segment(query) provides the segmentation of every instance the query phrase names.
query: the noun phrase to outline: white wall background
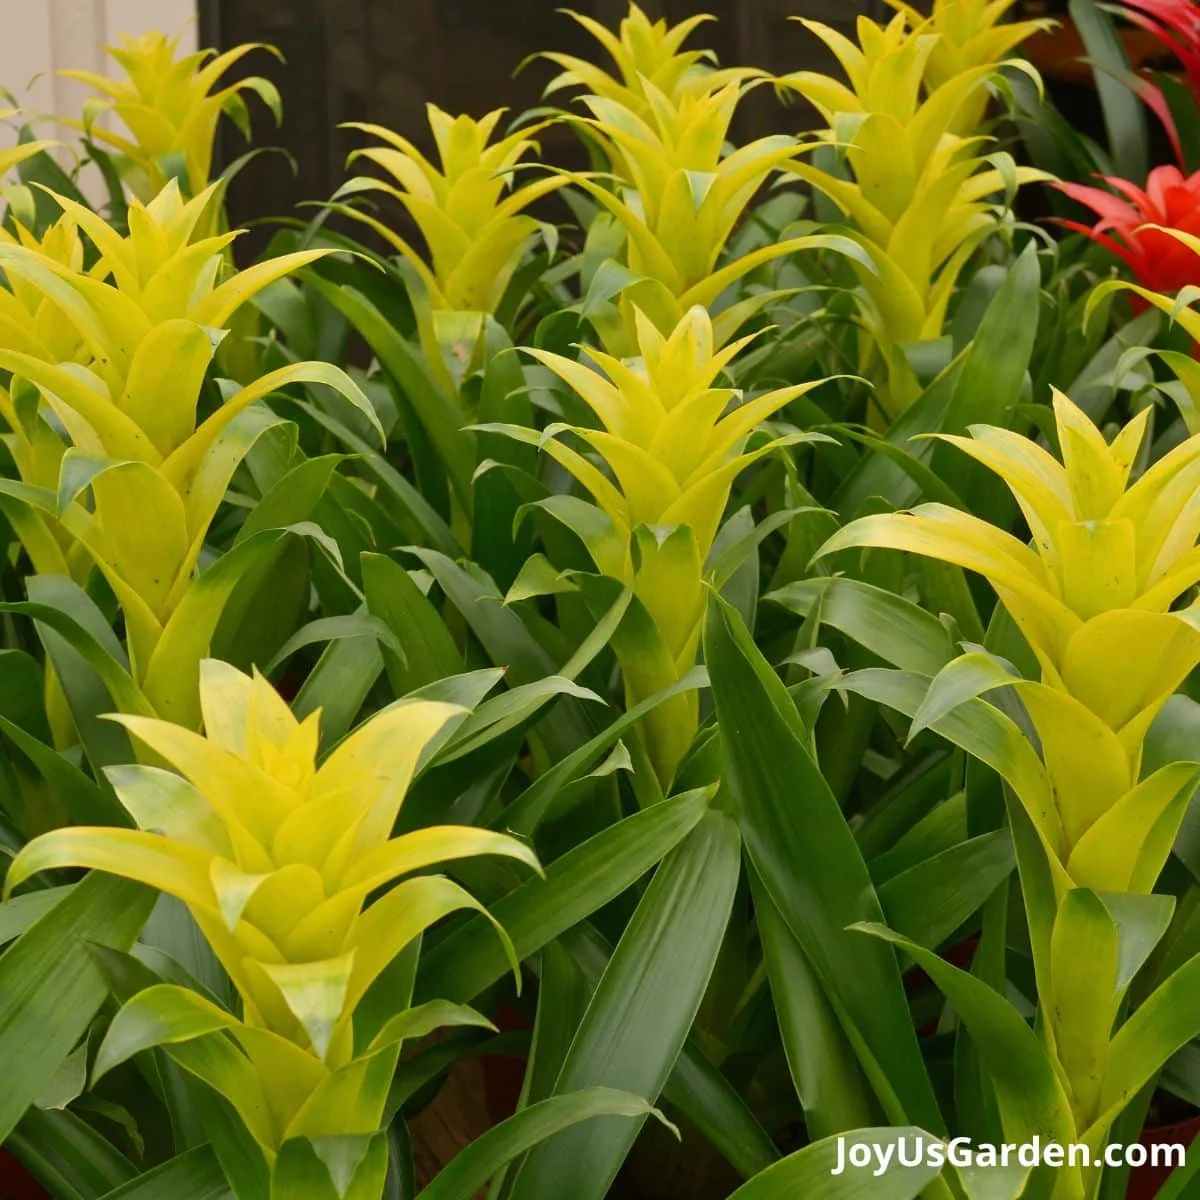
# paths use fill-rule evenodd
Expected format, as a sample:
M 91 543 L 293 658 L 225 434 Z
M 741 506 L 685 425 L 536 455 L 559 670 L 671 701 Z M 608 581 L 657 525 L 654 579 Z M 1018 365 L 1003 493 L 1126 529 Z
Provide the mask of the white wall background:
M 118 43 L 122 34 L 135 35 L 157 28 L 170 35 L 180 34 L 180 52 L 189 52 L 196 47 L 195 0 L 0 0 L 0 82 L 30 113 L 78 116 L 89 91 L 84 86 L 54 74 L 61 68 L 77 68 L 112 74 L 116 72 L 103 47 Z M 38 134 L 70 144 L 76 135 L 70 129 L 48 123 L 39 127 Z M 12 131 L 0 124 L 0 145 L 11 145 L 16 139 Z

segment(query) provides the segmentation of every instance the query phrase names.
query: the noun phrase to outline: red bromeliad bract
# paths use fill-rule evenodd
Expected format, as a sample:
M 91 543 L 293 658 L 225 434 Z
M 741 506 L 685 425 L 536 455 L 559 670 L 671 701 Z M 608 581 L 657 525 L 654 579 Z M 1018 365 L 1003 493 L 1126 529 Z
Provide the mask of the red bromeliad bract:
M 1194 94 L 1200 98 L 1200 5 L 1193 0 L 1122 0 L 1121 15 L 1125 20 L 1150 32 L 1170 51 L 1175 54 L 1185 71 Z
M 1162 166 L 1150 171 L 1144 190 L 1119 177 L 1102 177 L 1113 191 L 1071 183 L 1055 183 L 1058 189 L 1095 212 L 1100 219 L 1093 227 L 1074 221 L 1062 221 L 1063 226 L 1084 234 L 1113 253 L 1127 265 L 1139 283 L 1155 291 L 1173 293 L 1187 286 L 1200 284 L 1200 255 L 1164 230 L 1174 230 L 1200 237 L 1200 172 L 1186 177 L 1175 166 Z M 1156 0 L 1138 0 L 1142 3 L 1152 3 Z
M 1193 96 L 1200 102 L 1200 5 L 1194 0 L 1124 0 L 1117 10 L 1125 20 L 1149 32 L 1171 53 L 1178 59 L 1185 71 Z M 1137 76 L 1135 91 L 1161 122 L 1173 147 L 1177 160 L 1182 164 L 1184 160 L 1182 144 L 1170 105 L 1161 87 L 1148 78 Z

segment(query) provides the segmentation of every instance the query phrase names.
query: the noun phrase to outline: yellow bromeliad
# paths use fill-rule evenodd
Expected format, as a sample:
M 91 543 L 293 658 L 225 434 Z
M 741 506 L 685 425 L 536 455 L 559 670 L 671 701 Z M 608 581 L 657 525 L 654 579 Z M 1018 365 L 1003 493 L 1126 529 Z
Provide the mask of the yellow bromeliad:
M 15 273 L 10 273 L 0 294 L 0 348 L 29 352 L 51 363 L 87 362 L 88 351 L 76 328 L 46 291 Z M 36 389 L 24 388 L 17 379 L 0 390 L 0 415 L 8 429 L 1 437 L 23 482 L 44 488 L 55 488 L 66 444 L 38 402 Z M 68 573 L 80 581 L 92 565 L 86 553 L 57 522 L 16 503 L 3 506 L 38 573 Z M 34 249 L 72 274 L 83 270 L 84 246 L 74 220 L 65 213 L 38 238 L 13 217 L 13 233 L 0 229 L 0 243 Z
M 1187 806 L 1186 783 L 1196 764 L 1173 763 L 1140 780 L 1144 738 L 1155 715 L 1200 660 L 1200 608 L 1171 609 L 1174 602 L 1200 579 L 1200 437 L 1189 438 L 1151 466 L 1130 486 L 1128 480 L 1145 431 L 1149 409 L 1139 414 L 1108 444 L 1086 415 L 1061 393 L 1054 396 L 1062 463 L 1028 438 L 991 426 L 973 427 L 970 438 L 944 438 L 1002 477 L 1015 498 L 1033 536 L 1031 545 L 967 513 L 939 504 L 926 504 L 906 513 L 867 516 L 851 523 L 825 543 L 821 555 L 850 547 L 886 547 L 942 559 L 986 576 L 1042 666 L 1040 683 L 988 673 L 984 687 L 1011 683 L 1024 703 L 1040 740 L 1047 787 L 1031 786 L 1022 797 L 1047 849 L 1061 893 L 1073 885 L 1113 891 L 1147 892 L 1155 885 Z M 962 677 L 981 666 L 976 654 L 945 669 Z
M 476 855 L 504 855 L 539 869 L 533 850 L 507 835 L 463 826 L 428 827 L 394 838 L 391 830 L 411 781 L 435 739 L 467 710 L 448 703 L 403 700 L 369 719 L 317 766 L 319 711 L 299 722 L 267 681 L 208 659 L 201 672 L 205 736 L 163 721 L 127 716 L 113 718 L 180 774 L 149 766 L 114 766 L 105 773 L 138 828 L 63 828 L 28 843 L 8 869 L 6 893 L 40 870 L 80 866 L 137 880 L 184 901 L 243 1001 L 241 1020 L 188 989 L 159 985 L 138 993 L 118 1014 L 98 1055 L 97 1074 L 143 1048 L 166 1041 L 182 1065 L 210 1082 L 213 1060 L 226 1062 L 218 1080 L 270 1163 L 287 1139 L 376 1133 L 402 1038 L 428 1031 L 428 1024 L 484 1020 L 456 1006 L 436 1003 L 403 1013 L 356 1043 L 355 1010 L 368 988 L 401 950 L 437 920 L 459 909 L 483 909 L 461 886 L 440 875 L 414 874 L 437 864 Z M 174 1015 L 174 1033 L 164 1033 L 162 1023 Z
M 559 52 L 546 52 L 538 55 L 563 68 L 544 90 L 547 95 L 569 88 L 580 87 L 595 95 L 613 101 L 646 120 L 651 116 L 656 96 L 664 97 L 672 106 L 678 106 L 685 98 L 763 74 L 752 68 L 717 68 L 711 64 L 711 52 L 681 48 L 697 27 L 716 18 L 709 14 L 697 14 L 672 27 L 663 18 L 652 22 L 636 3 L 632 3 L 616 34 L 593 18 L 570 10 L 564 10 L 602 45 L 619 73 L 617 77 L 586 60 Z
M 87 207 L 55 194 L 54 199 L 96 246 L 101 256 L 90 272 L 71 276 L 89 298 L 104 297 L 95 307 L 114 330 L 119 326 L 122 312 L 136 308 L 145 322 L 130 317 L 135 334 L 158 322 L 184 317 L 214 329 L 225 329 L 235 311 L 271 282 L 323 256 L 325 250 L 305 250 L 267 259 L 241 271 L 232 269 L 224 252 L 242 233 L 238 230 L 211 235 L 204 223 L 206 211 L 222 185 L 213 183 L 186 199 L 173 179 L 146 204 L 133 200 L 128 211 L 129 232 L 123 235 Z
M 759 70 L 712 68 L 703 52 L 680 52 L 680 45 L 705 17 L 694 18 L 670 29 L 663 21 L 652 24 L 634 4 L 616 36 L 592 20 L 571 14 L 601 41 L 621 70 L 621 80 L 566 55 L 546 56 L 565 68 L 548 90 L 580 85 L 590 90 L 581 99 L 591 116 L 567 116 L 604 150 L 611 172 L 601 175 L 573 174 L 572 181 L 596 200 L 625 235 L 624 264 L 628 273 L 611 302 L 589 297 L 589 314 L 610 354 L 626 357 L 637 353 L 636 307 L 667 335 L 695 304 L 711 309 L 725 290 L 765 263 L 789 253 L 825 248 L 855 255 L 870 272 L 868 257 L 845 238 L 817 236 L 786 238 L 719 265 L 728 242 L 754 196 L 798 151 L 795 139 L 779 134 L 731 150 L 728 142 L 730 126 L 744 92 L 765 76 Z M 724 309 L 716 325 L 718 344 L 724 344 L 772 296 L 762 292 Z
M 674 329 L 692 306 L 714 307 L 724 291 L 755 269 L 786 254 L 819 249 L 832 249 L 859 259 L 864 273 L 873 270 L 868 256 L 847 238 L 825 235 L 807 235 L 783 239 L 755 249 L 730 262 L 721 262 L 726 246 L 754 196 L 798 151 L 794 138 L 774 134 L 729 152 L 727 134 L 745 86 L 735 81 L 683 96 L 677 108 L 647 83 L 651 114 L 645 119 L 606 96 L 583 97 L 593 116 L 577 119 L 605 147 L 617 178 L 616 192 L 601 179 L 576 174 L 572 181 L 590 194 L 621 227 L 625 235 L 625 265 L 631 274 L 606 320 L 604 306 L 595 306 L 593 320 L 610 353 L 627 356 L 637 353 L 636 309 L 646 314 L 664 335 Z M 763 293 L 726 307 L 715 319 L 718 344 L 726 343 L 771 294 Z
M 17 225 L 17 237 L 0 238 L 0 257 L 10 290 L 0 292 L 0 346 L 49 363 L 76 362 L 96 370 L 116 396 L 123 391 L 142 342 L 167 321 L 186 320 L 218 333 L 226 329 L 235 311 L 270 283 L 325 254 L 323 250 L 302 251 L 263 261 L 243 271 L 230 271 L 224 252 L 241 231 L 207 236 L 203 226 L 205 213 L 220 185 L 214 183 L 186 201 L 174 179 L 147 205 L 134 200 L 128 210 L 129 233 L 121 234 L 101 216 L 69 198 L 50 193 L 64 214 L 39 240 Z M 94 266 L 84 271 L 81 230 L 100 252 Z
M 79 335 L 50 296 L 18 275 L 10 275 L 5 280 L 6 288 L 0 290 L 0 345 L 10 348 L 27 350 L 49 361 L 74 361 L 84 350 Z M 24 246 L 51 260 L 71 274 L 81 274 L 84 268 L 85 249 L 76 220 L 65 212 L 38 237 L 13 215 L 11 232 L 0 228 L 0 245 Z
M 144 202 L 156 197 L 170 178 L 178 179 L 191 197 L 201 192 L 210 182 L 217 125 L 223 112 L 249 137 L 249 117 L 242 92 L 254 92 L 269 106 L 278 124 L 282 111 L 279 93 L 271 81 L 255 75 L 218 87 L 223 75 L 250 51 L 273 48 L 257 44 L 240 45 L 216 56 L 210 49 L 176 57 L 179 39 L 154 30 L 135 38 L 124 37 L 121 45 L 106 48 L 124 72 L 124 78 L 114 79 L 100 73 L 73 69 L 60 72 L 93 88 L 100 96 L 89 102 L 83 122 L 78 122 L 92 138 L 115 149 L 121 156 L 122 173 L 132 193 Z M 106 128 L 95 119 L 105 112 L 112 112 L 124 125 L 129 135 Z
M 816 72 L 798 72 L 781 78 L 778 83 L 805 96 L 829 123 L 823 138 L 844 148 L 853 179 L 842 178 L 809 163 L 796 161 L 788 168 L 828 196 L 846 214 L 873 268 L 855 264 L 861 286 L 860 307 L 870 337 L 863 342 L 863 369 L 877 350 L 883 366 L 878 392 L 884 417 L 892 419 L 915 399 L 920 389 L 902 345 L 940 336 L 956 281 L 971 254 L 997 225 L 993 198 L 1007 187 L 1045 177 L 1031 168 L 1013 166 L 1005 172 L 980 155 L 980 138 L 959 136 L 955 130 L 967 106 L 973 104 L 1000 65 L 995 59 L 969 66 L 922 93 L 930 58 L 940 40 L 919 27 L 911 31 L 902 12 L 883 27 L 862 16 L 858 22 L 858 44 L 832 28 L 813 21 L 801 22 L 828 46 L 846 73 L 848 84 Z
M 465 115 L 454 117 L 430 103 L 426 110 L 440 161 L 432 164 L 407 138 L 375 124 L 350 125 L 384 143 L 354 151 L 349 162 L 362 158 L 382 169 L 392 181 L 363 176 L 353 178 L 338 192 L 338 197 L 377 190 L 400 200 L 418 227 L 426 246 L 427 258 L 386 224 L 356 208 L 344 211 L 370 226 L 393 247 L 414 270 L 425 293 L 418 312 L 422 342 L 430 365 L 448 382 L 451 374 L 443 360 L 444 348 L 462 340 L 463 314 L 473 314 L 467 323 L 479 336 L 483 315 L 495 313 L 531 241 L 542 224 L 525 211 L 535 201 L 568 182 L 561 176 L 544 177 L 516 187 L 513 176 L 537 145 L 534 136 L 546 123 L 532 126 L 491 141 L 505 109 L 496 110 L 477 121 Z
M 49 141 L 28 141 L 0 149 L 0 180 L 15 167 L 54 145 Z M 0 110 L 0 120 L 6 120 L 19 115 L 21 110 L 13 108 Z
M 9 290 L 0 289 L 0 345 L 18 345 L 32 335 L 36 344 L 52 344 L 65 360 L 79 341 L 68 325 L 64 330 L 61 314 L 57 314 L 52 303 L 36 289 L 26 288 L 20 281 L 6 280 Z M 77 271 L 83 266 L 83 246 L 73 221 L 65 217 L 49 227 L 40 240 L 21 222 L 15 203 L 7 210 L 5 227 L 0 227 L 0 244 L 17 244 L 31 246 Z M 31 141 L 0 150 L 0 180 L 12 169 L 50 147 L 54 143 L 43 141 Z M 20 110 L 0 110 L 0 121 L 16 115 Z M 27 198 L 29 193 L 22 187 L 18 189 Z M 10 190 L 0 185 L 0 195 Z
M 271 259 L 221 281 L 224 249 L 236 234 L 190 240 L 213 189 L 184 202 L 173 181 L 151 204 L 129 208 L 130 234 L 124 238 L 84 207 L 60 198 L 67 215 L 94 243 L 102 255 L 90 273 L 28 245 L 0 244 L 0 264 L 14 286 L 7 311 L 14 326 L 0 342 L 0 365 L 15 377 L 5 416 L 25 487 L 8 483 L 4 493 L 27 507 L 22 533 L 40 572 L 79 574 L 79 563 L 56 554 L 51 529 L 61 528 L 105 574 L 124 610 L 133 675 L 163 712 L 188 721 L 196 708 L 173 655 L 155 656 L 161 639 L 188 591 L 205 536 L 236 468 L 266 425 L 251 405 L 292 382 L 331 384 L 369 414 L 369 401 L 340 369 L 321 363 L 289 364 L 241 388 L 201 421 L 197 401 L 215 351 L 232 313 L 266 285 L 324 252 L 307 251 Z M 43 310 L 20 302 L 41 297 L 52 304 L 77 337 L 80 348 L 64 362 L 37 335 Z M 56 427 L 19 397 L 35 387 Z
M 1143 748 L 1150 723 L 1200 659 L 1200 606 L 1173 607 L 1200 579 L 1200 436 L 1187 439 L 1131 481 L 1151 410 L 1140 413 L 1109 442 L 1069 398 L 1054 394 L 1060 462 L 1032 440 L 996 427 L 973 427 L 969 438 L 946 439 L 1000 476 L 1013 494 L 1031 534 L 1031 545 L 960 510 L 936 504 L 856 521 L 831 538 L 819 553 L 873 545 L 940 558 L 986 576 L 1040 663 L 1041 681 L 1023 679 L 985 652 L 971 651 L 952 661 L 935 676 L 914 716 L 913 731 L 932 725 L 986 761 L 1011 784 L 1044 851 L 1051 886 L 1042 886 L 1043 871 L 1014 821 L 1040 1008 L 1039 1028 L 1062 1091 L 1057 1104 L 1070 1139 L 1093 1147 L 1093 1163 L 1130 1096 L 1127 1051 L 1129 1029 L 1119 1018 L 1131 980 L 1167 926 L 1174 899 L 1151 894 L 1169 857 L 1200 775 L 1200 762 L 1171 761 L 1143 775 Z M 1010 718 L 977 698 L 997 687 L 1012 687 L 1037 735 L 1027 738 Z M 1098 1195 L 1098 1168 L 1061 1171 L 1053 1195 L 1082 1200 Z M 1157 925 L 1143 943 L 1145 924 L 1130 938 L 1122 914 L 1151 912 Z M 968 701 L 981 706 L 957 724 L 954 711 Z
M 83 351 L 81 338 L 50 297 L 18 276 L 9 276 L 0 290 L 0 348 L 43 352 L 48 361 L 77 362 Z M 56 481 L 65 444 L 39 412 L 35 396 L 32 404 L 15 401 L 12 388 L 0 385 L 0 417 L 8 428 L 0 437 L 24 481 L 51 488 Z M 86 556 L 73 549 L 70 538 L 60 528 L 17 505 L 4 505 L 5 513 L 25 545 L 37 572 L 62 571 L 78 575 L 88 567 Z M 25 227 L 10 207 L 11 229 L 0 227 L 0 243 L 34 248 L 74 273 L 83 269 L 84 248 L 74 221 L 65 214 L 39 237 Z M 50 146 L 49 142 L 29 142 L 0 151 L 0 176 Z M 0 111 L 0 119 L 14 115 L 16 110 Z M 73 563 L 67 568 L 65 554 Z
M 905 14 L 914 28 L 935 36 L 937 40 L 930 51 L 925 70 L 925 84 L 931 91 L 960 75 L 982 66 L 999 63 L 1030 36 L 1054 27 L 1055 22 L 1046 18 L 1012 21 L 1004 20 L 1018 0 L 934 0 L 931 14 L 927 17 L 904 0 L 888 0 L 892 7 Z M 979 90 L 965 105 L 954 127 L 954 132 L 968 134 L 975 131 L 984 114 L 988 98 L 985 92 Z
M 636 311 L 640 358 L 626 362 L 595 349 L 586 351 L 600 370 L 553 353 L 534 349 L 526 352 L 553 371 L 588 404 L 602 428 L 554 425 L 543 434 L 511 426 L 500 427 L 513 436 L 542 447 L 590 493 L 605 518 L 575 525 L 600 572 L 631 587 L 654 632 L 631 625 L 615 641 L 630 706 L 680 680 L 695 664 L 705 605 L 705 568 L 735 477 L 751 463 L 783 444 L 824 439 L 815 433 L 769 439 L 751 451 L 746 442 L 758 425 L 821 381 L 804 383 L 743 400 L 738 392 L 718 384 L 720 373 L 752 338 L 745 338 L 720 349 L 707 311 L 697 306 L 665 337 L 648 317 Z M 642 726 L 649 755 L 665 786 L 697 730 L 697 701 L 693 692 L 668 700 L 648 716 Z M 566 432 L 580 439 L 612 475 L 561 439 Z M 567 521 L 574 520 L 569 507 L 558 510 Z

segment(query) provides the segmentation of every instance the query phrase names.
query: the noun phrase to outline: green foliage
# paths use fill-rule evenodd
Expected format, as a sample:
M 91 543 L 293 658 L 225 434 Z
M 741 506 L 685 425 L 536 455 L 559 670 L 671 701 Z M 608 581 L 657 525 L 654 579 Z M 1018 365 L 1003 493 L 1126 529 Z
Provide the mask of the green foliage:
M 1005 21 L 1007 0 L 942 0 L 847 33 L 805 22 L 838 60 L 839 76 L 722 66 L 688 42 L 705 20 L 653 21 L 633 4 L 617 30 L 571 13 L 600 47 L 595 60 L 554 52 L 545 105 L 511 123 L 428 109 L 432 144 L 371 124 L 348 183 L 307 224 L 282 215 L 260 261 L 236 267 L 222 199 L 237 164 L 210 180 L 219 117 L 249 131 L 248 92 L 280 114 L 266 79 L 222 79 L 251 47 L 176 59 L 173 41 L 150 35 L 113 51 L 123 77 L 75 76 L 101 93 L 77 122 L 107 193 L 102 209 L 29 124 L 5 153 L 0 260 L 0 1143 L 57 1200 L 599 1200 L 631 1193 L 743 1200 L 1117 1200 L 1124 1171 L 970 1169 L 942 1159 L 837 1171 L 851 1148 L 892 1155 L 919 1143 L 1136 1140 L 1149 1112 L 1197 1102 L 1200 845 L 1191 806 L 1197 783 L 1200 397 L 1193 288 L 1166 296 L 1145 279 L 1098 281 L 1106 248 L 1018 221 L 1019 188 L 1112 166 L 1143 174 L 1152 146 L 1114 26 L 1100 4 L 1071 5 L 1098 77 L 1112 155 L 1066 126 L 1015 49 L 1039 24 Z M 813 100 L 827 128 L 730 144 L 745 94 L 770 82 Z M 433 1167 L 423 1133 L 463 1091 L 478 1101 L 468 1146 Z M 582 139 L 588 171 L 546 162 L 538 139 L 556 125 Z M 1189 147 L 1200 117 L 1178 81 L 1165 91 Z M 520 1094 L 497 1102 L 499 1063 L 515 1064 Z M 1187 229 L 1160 235 L 1181 262 L 1198 249 Z M 1196 1156 L 1162 1194 L 1191 1195 Z M 1014 130 L 1038 169 L 1015 165 Z

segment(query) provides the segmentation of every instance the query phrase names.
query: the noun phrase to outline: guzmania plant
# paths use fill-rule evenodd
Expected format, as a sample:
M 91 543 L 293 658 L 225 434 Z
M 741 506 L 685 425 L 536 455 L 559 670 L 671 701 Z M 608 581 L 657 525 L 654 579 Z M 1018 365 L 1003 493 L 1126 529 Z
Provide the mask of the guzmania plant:
M 222 115 L 246 129 L 251 92 L 280 115 L 274 86 L 235 74 L 251 47 L 189 55 L 160 33 L 123 41 L 114 78 L 71 72 L 98 93 L 82 115 L 79 169 L 24 124 L 0 171 L 0 576 L 0 1195 L 38 1185 L 54 1200 L 382 1200 L 599 1200 L 643 1192 L 692 1200 L 1140 1200 L 1137 1156 L 1102 1165 L 1105 1148 L 1185 1140 L 1155 1126 L 1194 1116 L 1200 1091 L 1200 833 L 1191 812 L 1200 775 L 1200 375 L 1193 181 L 1181 167 L 1150 167 L 1144 115 L 1108 12 L 1092 0 L 1070 5 L 1101 85 L 1107 149 L 1058 118 L 1020 47 L 1045 21 L 1017 19 L 1011 0 L 896 1 L 890 20 L 804 26 L 838 62 L 837 75 L 724 64 L 692 41 L 710 18 L 661 19 L 632 4 L 616 27 L 569 13 L 595 52 L 535 54 L 546 101 L 531 113 L 426 111 L 427 129 L 391 129 L 363 111 L 344 185 L 307 220 L 283 214 L 254 262 L 224 212 L 230 175 L 215 149 Z M 943 1152 L 947 1141 L 1086 1144 L 1087 1162 L 964 1166 Z M 813 105 L 819 130 L 787 137 L 756 124 L 772 85 Z M 1186 55 L 1186 12 L 1162 0 L 1129 3 Z M 1099 223 L 1029 223 L 1034 194 L 1060 216 L 1080 201 Z M 1186 1200 L 1200 1172 L 1193 1153 L 1159 1195 Z M 1200 120 L 1161 79 L 1186 150 Z M 562 136 L 578 138 L 585 160 L 553 161 Z
M 118 152 L 117 166 L 134 196 L 146 204 L 155 198 L 171 178 L 176 180 L 189 198 L 200 194 L 210 184 L 217 128 L 222 115 L 228 116 L 249 140 L 251 119 L 242 93 L 254 93 L 268 106 L 278 124 L 282 117 L 282 103 L 276 86 L 263 76 L 250 76 L 220 86 L 223 76 L 250 52 L 271 47 L 246 44 L 217 55 L 208 49 L 178 56 L 179 39 L 154 30 L 106 49 L 125 75 L 117 80 L 95 71 L 66 69 L 61 73 L 88 86 L 99 94 L 86 105 L 82 121 L 75 122 L 88 136 Z M 108 112 L 119 118 L 126 132 L 113 130 L 97 119 Z
M 111 767 L 107 777 L 138 829 L 68 828 L 46 834 L 26 846 L 6 873 L 7 891 L 41 870 L 83 866 L 137 880 L 181 899 L 237 989 L 243 1009 L 239 1018 L 186 987 L 160 983 L 136 992 L 116 1015 L 96 1056 L 94 1079 L 152 1046 L 164 1045 L 178 1064 L 228 1099 L 266 1163 L 274 1195 L 305 1185 L 314 1158 L 327 1169 L 329 1186 L 367 1196 L 380 1194 L 388 1167 L 386 1135 L 379 1130 L 402 1042 L 444 1024 L 487 1024 L 473 1010 L 436 1002 L 388 1014 L 360 1012 L 371 987 L 398 954 L 434 922 L 457 909 L 482 907 L 461 886 L 441 875 L 415 874 L 368 904 L 369 897 L 402 876 L 468 855 L 499 854 L 539 867 L 529 847 L 501 834 L 466 827 L 434 826 L 394 838 L 392 830 L 409 786 L 436 738 L 466 710 L 440 701 L 401 701 L 358 727 L 318 768 L 319 710 L 299 722 L 267 681 L 210 659 L 201 666 L 200 692 L 205 736 L 163 721 L 129 716 L 116 718 L 142 743 L 181 773 L 145 766 Z
M 787 168 L 826 195 L 846 216 L 869 261 L 854 263 L 860 281 L 862 317 L 867 334 L 860 351 L 860 369 L 869 369 L 876 356 L 878 404 L 886 421 L 893 419 L 913 403 L 920 389 L 904 348 L 909 344 L 939 337 L 959 276 L 984 239 L 996 230 L 1003 211 L 994 201 L 998 194 L 1043 177 L 1039 171 L 984 152 L 987 137 L 957 133 L 958 123 L 1004 64 L 988 57 L 947 75 L 928 67 L 943 36 L 929 33 L 923 22 L 910 27 L 903 11 L 883 26 L 859 17 L 857 44 L 831 27 L 812 21 L 801 22 L 832 51 L 847 76 L 847 84 L 815 72 L 796 72 L 779 78 L 778 85 L 806 97 L 828 123 L 822 138 L 844 158 L 852 176 L 798 160 Z

